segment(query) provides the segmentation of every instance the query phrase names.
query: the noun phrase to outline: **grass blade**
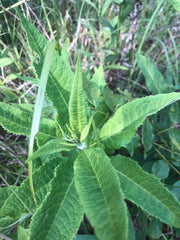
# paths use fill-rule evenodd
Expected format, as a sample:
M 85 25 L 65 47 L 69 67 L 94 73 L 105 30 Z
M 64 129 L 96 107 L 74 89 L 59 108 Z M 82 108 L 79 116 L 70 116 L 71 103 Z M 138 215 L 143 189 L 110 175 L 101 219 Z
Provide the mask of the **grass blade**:
M 48 77 L 49 72 L 52 59 L 55 48 L 56 43 L 55 42 L 51 42 L 48 47 L 41 75 L 40 79 L 38 92 L 36 100 L 33 118 L 31 130 L 29 147 L 29 151 L 28 155 L 29 157 L 33 154 L 33 150 L 34 140 L 35 136 L 38 131 L 40 122 L 41 115 L 44 99 Z M 33 186 L 32 171 L 32 161 L 30 161 L 28 166 L 29 174 L 30 187 L 32 192 L 34 201 L 37 206 L 35 195 L 35 194 Z

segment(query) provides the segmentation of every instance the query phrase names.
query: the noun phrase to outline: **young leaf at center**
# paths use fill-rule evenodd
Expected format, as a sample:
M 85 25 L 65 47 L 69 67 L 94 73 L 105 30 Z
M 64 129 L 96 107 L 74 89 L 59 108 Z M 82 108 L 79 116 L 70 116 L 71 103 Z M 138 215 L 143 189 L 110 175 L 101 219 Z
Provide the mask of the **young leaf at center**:
M 76 136 L 79 137 L 83 129 L 86 127 L 87 123 L 86 104 L 86 99 L 83 90 L 82 72 L 81 65 L 80 54 L 79 54 L 77 62 L 75 77 L 72 87 L 69 104 L 69 112 L 70 124 L 73 131 Z

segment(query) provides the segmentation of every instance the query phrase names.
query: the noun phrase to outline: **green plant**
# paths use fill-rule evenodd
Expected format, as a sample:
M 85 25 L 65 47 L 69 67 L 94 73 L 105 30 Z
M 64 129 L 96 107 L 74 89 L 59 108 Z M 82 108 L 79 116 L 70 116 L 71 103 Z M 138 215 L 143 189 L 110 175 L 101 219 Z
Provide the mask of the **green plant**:
M 20 12 L 18 12 L 21 23 L 26 33 L 31 51 L 35 54 L 32 61 L 38 79 L 48 78 L 47 87 L 40 82 L 39 87 L 40 96 L 38 98 L 42 105 L 44 93 L 41 91 L 46 89 L 48 101 L 51 101 L 56 112 L 55 118 L 41 115 L 41 105 L 33 112 L 26 106 L 19 104 L 10 105 L 3 102 L 0 103 L 0 122 L 4 129 L 15 134 L 20 134 L 35 137 L 34 150 L 32 154 L 32 141 L 28 161 L 30 172 L 29 177 L 17 188 L 10 187 L 1 189 L 0 209 L 0 229 L 5 231 L 18 224 L 18 239 L 22 238 L 23 233 L 27 239 L 79 239 L 76 234 L 85 213 L 94 229 L 98 239 L 118 240 L 135 239 L 133 227 L 124 199 L 128 199 L 150 215 L 171 226 L 180 228 L 180 205 L 171 192 L 153 175 L 146 172 L 132 159 L 121 154 L 114 154 L 115 150 L 131 143 L 137 129 L 147 117 L 153 115 L 162 109 L 180 99 L 180 93 L 161 93 L 161 86 L 149 85 L 152 91 L 160 94 L 132 100 L 126 104 L 119 95 L 111 95 L 111 102 L 116 103 L 115 107 L 109 104 L 106 83 L 103 77 L 102 68 L 96 72 L 92 79 L 83 78 L 80 53 L 77 62 L 75 75 L 71 70 L 65 43 L 60 56 L 58 51 L 53 51 L 53 56 L 49 57 L 51 63 L 50 70 L 42 71 L 47 63 L 49 49 L 53 49 L 53 44 L 49 46 L 49 42 L 39 33 L 37 29 L 26 20 Z M 146 136 L 146 129 L 152 129 L 146 121 L 143 131 Z M 38 120 L 34 122 L 35 129 L 31 127 L 32 120 L 38 116 Z M 28 217 L 32 217 L 29 229 L 27 230 L 29 224 Z M 143 57 L 139 56 L 141 66 Z M 108 118 L 112 110 L 114 115 Z M 39 116 L 42 117 L 39 125 Z M 144 75 L 148 74 L 146 70 Z M 30 179 L 31 189 L 29 186 Z

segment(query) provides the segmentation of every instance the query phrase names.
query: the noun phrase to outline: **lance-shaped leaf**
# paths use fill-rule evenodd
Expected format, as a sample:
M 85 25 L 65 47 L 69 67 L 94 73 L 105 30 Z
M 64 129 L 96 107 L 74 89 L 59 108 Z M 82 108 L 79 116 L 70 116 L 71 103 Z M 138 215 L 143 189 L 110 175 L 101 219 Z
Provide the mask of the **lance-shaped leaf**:
M 69 151 L 73 149 L 76 145 L 77 144 L 71 144 L 59 139 L 54 139 L 50 141 L 49 141 L 45 144 L 42 146 L 27 159 L 27 162 L 31 161 L 36 158 L 42 157 L 42 156 L 51 154 L 63 151 Z
M 166 84 L 163 77 L 161 73 L 154 64 L 149 61 L 146 57 L 138 53 L 136 56 L 138 64 L 138 65 L 140 68 L 145 77 L 146 84 L 147 86 L 153 94 L 165 93 L 170 91 L 170 89 L 169 85 Z
M 129 143 L 134 135 L 137 129 L 143 122 L 147 116 L 154 114 L 163 108 L 172 103 L 180 99 L 180 93 L 171 93 L 167 94 L 161 94 L 153 96 L 150 96 L 138 99 L 126 104 L 121 107 L 115 112 L 114 116 L 107 121 L 102 128 L 99 135 L 102 141 L 108 149 L 118 149 L 123 145 Z
M 24 111 L 20 110 L 14 106 L 1 102 L 0 103 L 0 123 L 4 129 L 12 133 L 21 135 L 20 134 L 29 136 L 30 134 L 32 118 L 32 115 L 31 115 L 26 112 L 22 112 Z
M 51 184 L 51 189 L 45 200 L 41 206 L 37 211 L 33 217 L 30 227 L 31 234 L 30 239 L 33 240 L 37 240 L 41 239 L 48 240 L 56 240 L 63 239 L 72 240 L 76 233 L 79 227 L 83 217 L 83 213 L 81 204 L 75 188 L 74 180 L 73 163 L 73 159 L 69 159 L 60 163 L 56 170 L 55 177 Z
M 78 193 L 86 214 L 91 223 L 99 240 L 115 240 L 119 239 L 123 240 L 127 240 L 127 228 L 128 222 L 127 215 L 127 211 L 123 196 L 118 178 L 114 168 L 112 166 L 109 159 L 105 153 L 102 148 L 94 148 L 90 149 L 84 149 L 78 156 L 74 166 L 75 174 L 75 182 Z
M 31 50 L 35 52 L 39 55 L 40 59 L 44 59 L 45 55 L 45 50 L 48 43 L 48 40 L 41 34 L 40 33 L 37 28 L 27 21 L 27 19 L 22 15 L 18 9 L 16 9 L 17 12 L 21 22 L 21 24 L 23 28 L 27 34 L 28 42 L 31 49 Z
M 48 81 L 47 86 L 47 95 L 52 102 L 58 113 L 59 117 L 60 124 L 64 124 L 69 122 L 68 106 L 72 84 L 74 76 L 74 74 L 71 70 L 70 66 L 65 63 L 62 58 L 62 57 L 58 56 L 56 51 L 51 67 Z M 38 74 L 39 76 L 39 71 Z
M 180 228 L 180 204 L 175 198 L 173 194 L 166 188 L 164 186 L 154 175 L 148 173 L 141 169 L 134 160 L 120 155 L 111 158 L 111 161 L 118 174 L 122 189 L 125 197 L 133 202 L 151 215 L 159 219 L 167 224 L 175 227 Z
M 86 100 L 85 95 L 83 89 L 83 85 L 82 72 L 81 65 L 80 54 L 79 54 L 77 62 L 76 69 L 75 77 L 73 83 L 72 89 L 70 97 L 69 106 L 69 110 L 70 124 L 73 131 L 77 136 L 79 138 L 82 131 L 86 126 L 87 125 Z
M 29 186 L 29 179 L 26 179 L 21 185 L 15 192 L 11 194 L 5 202 L 0 210 L 0 219 L 2 219 L 8 216 L 12 218 L 14 220 L 13 221 L 18 219 L 22 217 L 24 215 L 28 213 L 32 214 L 35 209 L 36 208 L 32 197 L 32 193 Z M 38 206 L 39 206 L 47 193 L 49 189 L 49 183 L 53 177 L 54 175 L 54 170 L 58 164 L 62 159 L 61 154 L 60 157 L 55 159 L 50 160 L 48 161 L 33 173 L 33 177 L 34 189 L 36 194 L 36 198 Z M 1 226 L 0 227 L 5 227 L 3 226 L 5 225 Z
M 49 76 L 47 84 L 47 95 L 52 102 L 58 113 L 62 125 L 68 122 L 68 105 L 70 94 L 72 83 L 74 76 L 73 71 L 72 73 L 67 57 L 64 53 L 61 57 L 55 50 L 51 66 Z M 46 47 L 49 41 L 37 30 L 35 26 L 28 22 L 26 18 L 18 11 L 18 14 L 22 25 L 27 35 L 29 47 L 30 47 L 32 52 L 36 52 L 39 56 L 40 60 L 38 65 L 33 59 L 33 65 L 36 71 L 37 77 L 40 78 L 42 68 L 44 60 Z
M 12 133 L 19 135 L 24 135 L 28 136 L 30 135 L 32 119 L 32 113 L 25 111 L 19 109 L 18 105 L 14 105 L 14 106 L 1 102 L 0 105 L 0 125 L 6 130 Z M 55 121 L 50 119 L 44 118 L 43 119 L 42 117 L 39 131 L 36 137 L 41 144 L 42 144 L 51 139 L 56 138 L 61 135 L 60 130 L 59 131 L 57 127 Z

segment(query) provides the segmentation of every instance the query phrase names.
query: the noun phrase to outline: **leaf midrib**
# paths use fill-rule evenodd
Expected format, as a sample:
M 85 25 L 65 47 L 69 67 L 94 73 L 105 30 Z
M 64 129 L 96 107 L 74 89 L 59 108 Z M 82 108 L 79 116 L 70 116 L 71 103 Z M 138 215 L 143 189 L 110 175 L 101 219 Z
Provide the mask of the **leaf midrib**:
M 145 118 L 156 113 L 161 110 L 161 109 L 166 107 L 174 102 L 178 100 L 179 99 L 174 99 L 176 100 L 172 100 L 167 103 L 167 104 L 162 107 L 160 107 L 156 110 L 153 110 L 149 112 L 145 115 L 140 117 L 135 120 L 133 118 L 133 121 L 129 124 L 125 126 L 122 127 L 124 128 L 120 128 L 115 132 L 114 132 L 110 135 L 107 136 L 103 138 L 100 139 L 102 140 L 106 140 L 106 139 L 114 136 L 129 127 L 142 119 L 141 123 L 142 122 L 143 122 Z M 105 126 L 104 124 L 103 128 Z M 115 115 L 112 117 L 113 118 Z M 123 106 L 122 107 L 123 109 Z
M 18 125 L 21 130 L 22 128 L 27 130 L 28 133 L 29 131 L 29 133 L 28 137 L 30 135 L 30 128 L 26 127 L 27 126 L 23 126 L 19 124 L 17 123 L 19 122 L 13 122 L 13 121 L 6 118 L 2 116 L 0 116 L 0 119 L 5 119 L 3 120 L 9 123 L 9 125 L 16 125 L 18 128 Z M 58 139 L 58 137 L 56 136 L 51 135 L 43 132 L 42 131 L 38 131 L 38 133 L 44 136 L 53 138 Z M 17 130 L 17 134 L 18 134 L 27 135 L 22 132 L 20 130 L 19 133 Z M 8 128 L 6 126 L 5 127 L 3 123 L 1 123 L 3 127 L 3 128 L 8 130 Z
M 48 231 L 47 235 L 45 239 L 49 240 L 48 239 L 48 238 L 52 228 L 52 226 L 56 226 L 55 225 L 54 223 L 56 218 L 57 218 L 58 214 L 62 207 L 66 198 L 67 198 L 68 193 L 70 192 L 70 188 L 72 187 L 74 181 L 74 177 L 73 176 L 71 183 L 69 185 L 69 187 L 68 187 L 63 199 L 61 202 L 61 203 L 54 217 L 54 221 L 53 219 L 51 226 Z
M 60 90 L 56 83 L 56 81 L 54 81 L 53 73 L 50 71 L 49 75 L 50 75 L 51 80 L 54 84 L 57 89 L 59 94 L 64 102 L 65 106 L 66 104 L 67 110 L 68 108 L 68 104 L 65 99 Z M 54 75 L 56 70 L 57 72 L 57 67 L 55 71 L 54 70 Z M 57 109 L 57 110 L 59 114 L 59 109 Z
M 116 233 L 116 228 L 115 230 L 112 217 L 109 216 L 111 216 L 110 212 L 111 213 L 110 209 L 108 207 L 107 201 L 104 194 L 102 190 L 102 187 L 99 181 L 99 180 L 98 176 L 97 176 L 94 168 L 88 155 L 85 149 L 82 151 L 84 151 L 86 155 L 91 166 L 95 176 L 96 176 L 96 178 L 98 181 L 99 186 L 101 190 L 102 194 L 104 198 L 103 197 L 106 206 L 106 210 L 107 209 L 110 220 L 111 221 L 112 229 L 114 229 L 113 236 L 114 234 L 115 231 Z
M 165 207 L 165 209 L 168 209 L 171 213 L 172 215 L 172 212 L 170 208 L 169 208 L 162 202 L 153 195 L 149 193 L 147 189 L 145 188 L 144 188 L 136 182 L 135 182 L 129 177 L 118 170 L 116 168 L 117 173 L 120 175 L 121 175 L 127 179 L 128 179 L 128 181 L 132 182 L 134 184 L 143 191 L 151 196 L 152 196 L 153 200 L 154 198 L 156 203 L 156 201 Z M 137 204 L 134 200 L 130 199 L 136 204 Z M 176 219 L 176 216 L 173 212 L 173 214 L 175 217 Z M 139 205 L 141 206 L 140 203 Z

